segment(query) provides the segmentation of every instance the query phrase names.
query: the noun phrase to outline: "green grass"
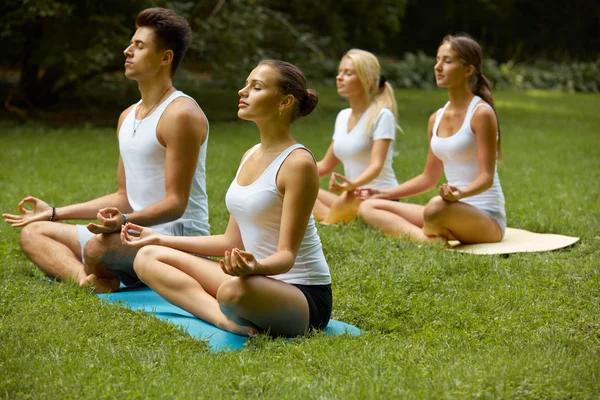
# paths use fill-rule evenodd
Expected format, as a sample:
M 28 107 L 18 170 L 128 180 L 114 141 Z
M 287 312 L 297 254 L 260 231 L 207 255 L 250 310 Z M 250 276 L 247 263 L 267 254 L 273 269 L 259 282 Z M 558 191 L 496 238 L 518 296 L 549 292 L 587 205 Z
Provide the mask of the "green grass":
M 386 237 L 356 221 L 346 226 L 318 227 L 332 274 L 334 295 L 333 317 L 360 327 L 367 332 L 358 337 L 316 335 L 288 342 L 261 336 L 240 352 L 212 354 L 204 342 L 195 340 L 168 324 L 105 302 L 71 284 L 49 284 L 19 250 L 17 231 L 0 224 L 0 398 L 319 398 L 600 398 L 600 157 L 597 134 L 600 123 L 600 96 L 548 92 L 496 93 L 502 129 L 505 160 L 498 168 L 506 198 L 509 226 L 582 237 L 580 242 L 571 248 L 545 253 L 485 257 L 451 252 L 435 246 L 419 246 L 409 241 Z M 19 199 L 31 193 L 57 205 L 83 200 L 115 190 L 117 150 L 114 130 L 89 126 L 58 128 L 35 124 L 0 123 L 0 209 L 13 212 Z M 227 223 L 223 197 L 244 151 L 259 140 L 252 123 L 212 123 L 207 165 L 212 233 L 223 232 Z M 421 172 L 427 148 L 426 127 L 428 116 L 447 99 L 442 91 L 399 91 L 400 122 L 406 134 L 398 136 L 394 166 L 400 181 Z M 331 91 L 323 88 L 318 111 L 295 126 L 295 136 L 321 158 L 330 142 L 336 112 L 346 104 Z M 433 193 L 427 193 L 410 200 L 424 204 Z

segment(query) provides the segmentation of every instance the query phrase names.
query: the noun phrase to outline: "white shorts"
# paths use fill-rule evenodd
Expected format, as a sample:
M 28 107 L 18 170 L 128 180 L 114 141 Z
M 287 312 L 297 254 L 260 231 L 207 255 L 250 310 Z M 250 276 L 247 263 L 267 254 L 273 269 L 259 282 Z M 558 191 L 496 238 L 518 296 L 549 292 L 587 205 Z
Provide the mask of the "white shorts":
M 87 229 L 86 225 L 78 225 L 80 224 L 76 225 L 76 229 L 81 251 L 81 259 L 83 263 L 84 261 L 84 248 L 87 243 L 91 238 L 95 236 L 95 234 L 91 232 Z

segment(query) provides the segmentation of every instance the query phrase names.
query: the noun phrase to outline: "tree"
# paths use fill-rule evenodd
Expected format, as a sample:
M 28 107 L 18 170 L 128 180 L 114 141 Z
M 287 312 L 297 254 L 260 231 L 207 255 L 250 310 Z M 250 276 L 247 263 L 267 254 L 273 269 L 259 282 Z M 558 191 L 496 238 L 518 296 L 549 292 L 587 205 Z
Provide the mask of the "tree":
M 357 47 L 374 52 L 384 50 L 387 38 L 396 36 L 400 31 L 407 0 L 380 0 L 376 1 L 368 0 L 272 0 L 268 2 L 272 8 L 290 16 L 293 22 L 312 27 L 321 36 L 331 38 L 331 44 L 327 52 L 331 57 L 338 58 L 351 48 Z
M 45 107 L 55 101 L 59 92 L 66 90 L 103 72 L 122 69 L 122 52 L 134 30 L 134 23 L 137 13 L 150 5 L 148 0 L 136 0 L 125 2 L 114 0 L 105 0 L 101 2 L 92 0 L 4 0 L 0 15 L 0 45 L 5 49 L 13 49 L 7 56 L 6 62 L 20 65 L 20 77 L 17 90 L 12 95 L 16 101 L 25 102 L 38 107 Z

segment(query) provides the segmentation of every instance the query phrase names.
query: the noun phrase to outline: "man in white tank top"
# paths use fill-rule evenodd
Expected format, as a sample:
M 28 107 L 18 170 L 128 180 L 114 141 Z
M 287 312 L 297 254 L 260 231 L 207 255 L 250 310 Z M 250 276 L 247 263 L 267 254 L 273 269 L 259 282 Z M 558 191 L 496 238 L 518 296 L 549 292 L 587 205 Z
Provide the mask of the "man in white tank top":
M 21 248 L 46 275 L 64 280 L 73 279 L 82 286 L 91 284 L 98 293 L 117 290 L 121 281 L 129 286 L 139 282 L 133 270 L 133 263 L 137 250 L 121 244 L 120 235 L 121 227 L 129 221 L 144 226 L 151 226 L 162 233 L 172 235 L 208 235 L 208 206 L 205 185 L 205 161 L 208 136 L 208 121 L 196 102 L 173 87 L 172 79 L 190 43 L 192 32 L 186 20 L 171 10 L 152 8 L 141 11 L 136 20 L 137 29 L 125 52 L 125 74 L 129 79 L 137 81 L 142 100 L 123 111 L 119 119 L 117 133 L 120 152 L 117 175 L 119 188 L 116 192 L 82 203 L 59 207 L 54 207 L 35 197 L 27 197 L 19 203 L 19 215 L 3 214 L 6 221 L 14 227 L 24 227 L 20 236 Z M 86 226 L 55 223 L 60 220 L 94 219 L 98 218 L 98 223 L 91 223 Z M 24 203 L 31 203 L 34 210 L 25 210 Z

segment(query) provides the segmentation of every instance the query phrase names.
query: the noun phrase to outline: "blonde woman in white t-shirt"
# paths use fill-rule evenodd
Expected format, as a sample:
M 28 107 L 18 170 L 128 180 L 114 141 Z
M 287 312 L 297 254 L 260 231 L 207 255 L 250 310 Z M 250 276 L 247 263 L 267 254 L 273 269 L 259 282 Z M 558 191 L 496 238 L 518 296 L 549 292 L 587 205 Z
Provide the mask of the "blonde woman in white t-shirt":
M 332 224 L 349 221 L 355 218 L 360 204 L 354 193 L 358 187 L 368 186 L 380 189 L 387 189 L 398 185 L 392 165 L 393 151 L 396 130 L 397 108 L 393 90 L 391 86 L 381 74 L 380 65 L 376 57 L 372 53 L 357 49 L 352 49 L 345 54 L 341 60 L 336 78 L 338 94 L 348 99 L 350 107 L 341 111 L 336 118 L 333 139 L 323 159 L 317 163 L 320 176 L 330 176 L 329 191 L 320 189 L 313 213 L 315 218 L 325 224 Z M 341 160 L 344 168 L 344 175 L 333 172 Z
M 140 279 L 166 299 L 201 319 L 230 332 L 248 336 L 262 330 L 275 335 L 294 336 L 303 334 L 311 328 L 324 329 L 328 323 L 332 307 L 331 278 L 311 212 L 317 196 L 319 184 L 316 162 L 311 153 L 291 136 L 291 124 L 296 118 L 310 114 L 318 102 L 317 93 L 306 89 L 306 79 L 300 70 L 292 64 L 276 60 L 263 60 L 248 76 L 245 86 L 239 92 L 240 97 L 238 116 L 242 119 L 255 122 L 260 132 L 260 143 L 252 147 L 243 157 L 237 173 L 226 194 L 226 203 L 230 216 L 225 234 L 202 237 L 173 238 L 158 234 L 150 229 L 128 224 L 122 229 L 122 242 L 140 248 L 134 262 L 134 268 Z M 216 262 L 190 253 L 223 258 Z M 128 233 L 130 229 L 140 232 L 139 239 Z
M 445 106 L 430 116 L 428 130 L 429 150 L 424 170 L 421 174 L 392 189 L 360 188 L 356 194 L 364 200 L 359 211 L 364 221 L 390 235 L 399 236 L 408 236 L 418 241 L 443 241 L 455 239 L 463 243 L 480 243 L 499 242 L 503 238 L 506 227 L 504 197 L 496 169 L 497 159 L 500 154 L 500 132 L 489 83 L 481 72 L 482 62 L 482 49 L 475 40 L 465 35 L 454 36 L 447 35 L 438 49 L 436 63 L 434 67 L 437 85 L 448 89 L 449 100 Z M 435 188 L 443 172 L 448 182 L 438 188 L 439 195 L 431 199 L 426 206 L 389 200 L 412 196 Z

